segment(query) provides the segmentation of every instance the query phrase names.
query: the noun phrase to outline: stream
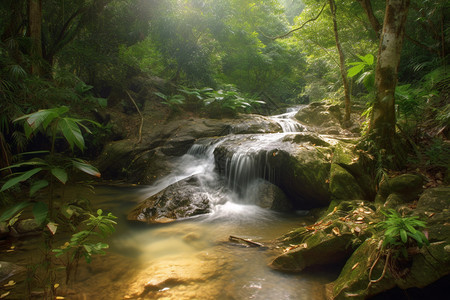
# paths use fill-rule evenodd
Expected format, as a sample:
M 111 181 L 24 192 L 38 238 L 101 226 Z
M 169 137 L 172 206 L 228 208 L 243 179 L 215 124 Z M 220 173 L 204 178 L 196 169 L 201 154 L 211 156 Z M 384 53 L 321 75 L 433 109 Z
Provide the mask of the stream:
M 240 148 L 227 163 L 225 186 L 219 185 L 224 182 L 215 171 L 213 154 L 215 147 L 226 139 L 239 137 L 232 134 L 222 139 L 203 140 L 198 144 L 194 144 L 187 154 L 179 158 L 179 162 L 171 174 L 152 185 L 131 187 L 96 186 L 93 191 L 76 187 L 66 188 L 65 197 L 88 198 L 95 208 L 99 207 L 118 216 L 116 232 L 109 241 L 110 248 L 105 256 L 96 256 L 91 264 L 80 263 L 77 279 L 67 294 L 66 299 L 275 299 L 325 299 L 325 285 L 337 277 L 338 269 L 316 269 L 297 274 L 287 274 L 272 270 L 267 266 L 276 253 L 280 253 L 281 249 L 248 247 L 228 241 L 230 235 L 236 236 L 265 244 L 289 231 L 312 222 L 303 211 L 280 213 L 257 206 L 254 199 L 261 182 L 270 177 L 269 171 L 256 165 L 252 153 L 265 143 L 270 143 L 289 133 L 307 130 L 292 119 L 297 110 L 291 110 L 284 114 L 273 117 L 286 132 L 253 136 L 254 146 Z M 140 202 L 168 186 L 193 175 L 197 176 L 212 205 L 211 213 L 165 224 L 150 225 L 143 223 L 126 221 L 126 214 Z

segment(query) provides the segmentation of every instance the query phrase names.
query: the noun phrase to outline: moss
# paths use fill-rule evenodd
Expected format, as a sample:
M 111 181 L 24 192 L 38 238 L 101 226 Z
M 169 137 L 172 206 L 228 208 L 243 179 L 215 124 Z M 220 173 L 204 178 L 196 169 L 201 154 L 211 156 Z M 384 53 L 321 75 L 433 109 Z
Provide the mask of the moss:
M 330 191 L 333 199 L 345 199 L 349 200 L 364 199 L 364 193 L 361 188 L 357 183 L 354 177 L 346 170 L 340 166 L 336 164 L 332 164 L 330 172 Z

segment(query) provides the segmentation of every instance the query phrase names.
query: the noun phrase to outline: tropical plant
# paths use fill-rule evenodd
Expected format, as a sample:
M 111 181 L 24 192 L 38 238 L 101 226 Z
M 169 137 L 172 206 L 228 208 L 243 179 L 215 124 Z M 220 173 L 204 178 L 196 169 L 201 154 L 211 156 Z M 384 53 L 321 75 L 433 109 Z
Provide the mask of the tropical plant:
M 360 85 L 362 83 L 369 92 L 374 91 L 375 82 L 374 57 L 372 54 L 368 54 L 364 56 L 357 55 L 360 60 L 355 62 L 348 63 L 349 66 L 353 66 L 348 70 L 348 77 L 352 78 L 359 74 L 359 76 L 356 82 Z
M 172 111 L 179 111 L 181 105 L 184 104 L 185 98 L 184 96 L 178 94 L 174 95 L 166 95 L 162 93 L 158 92 L 153 93 L 164 100 L 160 103 L 167 105 Z
M 3 169 L 15 170 L 1 187 L 0 193 L 15 186 L 22 182 L 30 183 L 29 188 L 30 197 L 40 190 L 49 187 L 48 203 L 41 201 L 29 201 L 19 202 L 2 214 L 0 221 L 8 221 L 9 226 L 13 226 L 25 208 L 32 205 L 32 212 L 37 224 L 49 230 L 44 230 L 45 247 L 44 256 L 42 264 L 46 269 L 43 280 L 45 297 L 53 298 L 55 291 L 55 267 L 51 254 L 53 237 L 56 233 L 59 225 L 55 222 L 57 210 L 54 205 L 54 187 L 57 182 L 64 184 L 68 181 L 70 170 L 75 169 L 99 178 L 100 174 L 96 168 L 81 159 L 57 152 L 55 145 L 58 138 L 63 137 L 73 152 L 76 147 L 83 152 L 85 145 L 81 128 L 90 134 L 90 130 L 82 123 L 87 121 L 99 127 L 96 122 L 74 118 L 67 116 L 68 108 L 63 106 L 56 108 L 40 110 L 34 113 L 28 114 L 16 119 L 14 122 L 23 121 L 23 128 L 28 139 L 39 132 L 49 136 L 51 141 L 50 150 L 21 153 L 20 158 L 30 155 L 34 157 Z M 90 214 L 84 223 L 88 229 L 75 233 L 69 245 L 74 251 L 73 259 L 77 260 L 80 255 L 84 255 L 88 262 L 92 254 L 102 254 L 107 245 L 100 242 L 94 242 L 96 236 L 98 237 L 97 229 L 104 235 L 111 232 L 115 223 L 111 214 L 102 217 L 102 211 L 98 210 L 96 218 Z M 71 205 L 62 204 L 59 210 L 60 214 L 66 218 L 59 218 L 59 221 L 67 221 L 69 227 L 74 227 L 73 216 L 77 210 L 77 215 L 86 213 L 82 208 Z M 67 281 L 73 268 L 73 264 L 66 264 Z M 43 174 L 39 178 L 37 174 Z
M 235 116 L 239 112 L 249 112 L 251 108 L 261 104 L 265 104 L 265 102 L 254 98 L 241 95 L 234 85 L 226 85 L 223 89 L 216 91 L 207 92 L 208 98 L 204 99 L 205 107 L 207 112 L 212 116 L 217 117 L 221 117 L 222 115 Z
M 406 259 L 408 256 L 407 248 L 413 246 L 423 247 L 425 245 L 429 245 L 429 241 L 423 232 L 420 229 L 426 228 L 426 223 L 416 216 L 408 217 L 402 217 L 398 212 L 393 209 L 389 209 L 388 212 L 382 212 L 386 217 L 386 219 L 377 225 L 384 231 L 383 246 L 387 248 L 400 251 Z
M 85 228 L 73 234 L 69 242 L 65 242 L 61 247 L 51 250 L 59 257 L 66 254 L 66 260 L 65 264 L 66 268 L 66 283 L 69 282 L 71 274 L 76 272 L 76 267 L 78 264 L 79 257 L 84 257 L 87 263 L 91 262 L 92 255 L 105 254 L 104 249 L 109 248 L 109 245 L 100 241 L 99 238 L 105 238 L 110 235 L 115 231 L 114 225 L 118 224 L 113 220 L 117 218 L 110 213 L 103 215 L 103 210 L 99 209 L 97 211 L 97 216 L 87 213 L 88 218 L 81 223 Z

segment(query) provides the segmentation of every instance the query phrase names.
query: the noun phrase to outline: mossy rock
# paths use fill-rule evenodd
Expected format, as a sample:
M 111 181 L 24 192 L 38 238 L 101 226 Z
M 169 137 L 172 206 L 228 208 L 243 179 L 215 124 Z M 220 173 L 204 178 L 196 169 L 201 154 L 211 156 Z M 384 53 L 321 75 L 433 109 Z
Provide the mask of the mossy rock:
M 338 236 L 333 234 L 326 233 L 325 231 L 317 231 L 316 233 L 306 238 L 304 243 L 293 249 L 277 257 L 269 264 L 273 269 L 289 272 L 299 272 L 310 266 L 335 264 L 343 261 L 350 256 L 353 250 L 351 247 L 351 242 L 354 237 L 353 234 L 345 233 Z
M 383 181 L 379 188 L 379 193 L 383 198 L 387 198 L 390 194 L 395 193 L 402 197 L 404 201 L 408 202 L 417 199 L 423 190 L 423 179 L 421 176 L 413 174 L 403 174 L 396 177 L 391 178 L 388 180 Z
M 391 276 L 387 273 L 379 282 L 369 285 L 369 271 L 376 259 L 380 241 L 376 239 L 367 239 L 351 256 L 347 261 L 339 276 L 332 284 L 332 299 L 365 299 L 375 295 L 381 292 L 395 287 L 395 282 Z M 384 258 L 382 256 L 374 267 L 372 273 L 373 279 L 380 278 L 385 262 Z
M 332 198 L 335 199 L 349 200 L 364 199 L 364 193 L 360 186 L 357 183 L 353 175 L 349 173 L 346 169 L 337 164 L 332 164 L 330 172 L 330 190 Z

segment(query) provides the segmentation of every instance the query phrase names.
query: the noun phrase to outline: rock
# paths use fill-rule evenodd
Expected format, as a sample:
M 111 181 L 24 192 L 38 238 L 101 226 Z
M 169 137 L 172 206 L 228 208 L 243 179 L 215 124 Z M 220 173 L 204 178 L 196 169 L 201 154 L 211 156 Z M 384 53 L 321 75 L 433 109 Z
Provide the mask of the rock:
M 0 262 L 0 284 L 2 284 L 7 281 L 10 277 L 26 272 L 26 268 L 9 262 L 1 261 Z
M 327 206 L 330 200 L 330 195 L 328 185 L 331 151 L 331 143 L 337 143 L 329 138 L 326 142 L 330 147 L 313 146 L 308 137 L 305 142 L 297 143 L 292 139 L 274 135 L 269 138 L 256 135 L 249 135 L 244 138 L 239 136 L 229 138 L 223 142 L 215 149 L 214 154 L 217 169 L 219 173 L 227 177 L 229 181 L 233 182 L 237 190 L 244 190 L 251 181 L 260 178 L 265 179 L 281 188 L 292 201 L 293 206 L 298 209 L 306 209 Z M 248 170 L 245 174 L 237 170 Z
M 440 278 L 450 273 L 450 255 L 445 250 L 446 243 L 433 243 L 429 246 L 424 248 L 418 253 L 411 258 L 410 266 L 402 276 L 399 276 L 397 269 L 393 275 L 391 267 L 387 266 L 385 275 L 381 277 L 386 261 L 383 254 L 377 262 L 376 259 L 379 253 L 381 241 L 372 238 L 365 241 L 353 254 L 347 262 L 337 280 L 333 282 L 332 299 L 348 299 L 350 296 L 353 299 L 366 299 L 385 291 L 392 289 L 397 286 L 402 289 L 414 288 L 422 288 L 434 282 Z M 374 283 L 369 286 L 369 270 L 375 264 L 372 274 L 372 281 L 382 277 L 378 282 Z
M 171 185 L 160 192 L 150 197 L 141 203 L 128 214 L 128 220 L 135 220 L 148 223 L 168 223 L 180 219 L 190 217 L 201 214 L 209 213 L 210 205 L 208 195 L 201 189 L 199 181 L 195 176 L 191 177 Z
M 380 281 L 368 288 L 369 282 L 369 270 L 374 264 L 378 254 L 380 241 L 375 239 L 367 239 L 361 246 L 360 245 L 347 261 L 339 276 L 332 284 L 332 299 L 366 299 L 377 294 L 395 287 L 395 281 L 388 272 Z M 374 267 L 372 279 L 378 279 L 383 270 L 385 262 L 384 257 L 381 257 Z
M 428 234 L 428 239 L 432 242 L 436 242 L 444 240 L 450 243 L 450 187 L 440 187 L 436 188 L 427 189 L 419 198 L 416 209 L 413 211 L 413 215 L 417 216 L 422 220 L 426 221 L 427 225 L 426 229 Z
M 378 193 L 375 199 L 375 201 L 378 206 L 383 205 L 387 205 L 384 207 L 393 207 L 396 205 L 407 203 L 417 199 L 423 190 L 422 183 L 423 185 L 423 180 L 421 176 L 412 174 L 403 174 L 396 177 L 391 178 L 388 180 L 383 181 L 380 185 Z M 392 194 L 397 194 L 391 197 L 390 201 L 386 203 L 388 196 Z
M 350 233 L 343 233 L 338 236 L 324 230 L 316 232 L 315 234 L 305 239 L 304 243 L 299 245 L 293 249 L 277 257 L 271 262 L 269 266 L 278 270 L 290 272 L 299 272 L 310 266 L 334 264 L 343 261 L 350 256 L 353 250 L 351 240 L 355 237 Z
M 19 235 L 34 234 L 39 234 L 42 230 L 42 225 L 37 223 L 35 219 L 23 219 L 25 220 L 21 220 L 17 221 L 14 227 Z
M 330 186 L 331 198 L 339 200 L 348 200 L 365 199 L 365 195 L 361 188 L 358 184 L 355 178 L 344 168 L 337 164 L 332 164 L 330 172 Z
M 255 204 L 261 207 L 277 211 L 284 212 L 292 211 L 292 205 L 290 201 L 285 194 L 280 188 L 273 184 L 267 181 L 263 180 L 256 180 L 248 190 L 247 195 L 243 197 L 250 203 Z
M 7 226 L 6 222 L 0 222 L 0 239 L 4 238 L 8 236 L 10 231 L 8 225 Z

